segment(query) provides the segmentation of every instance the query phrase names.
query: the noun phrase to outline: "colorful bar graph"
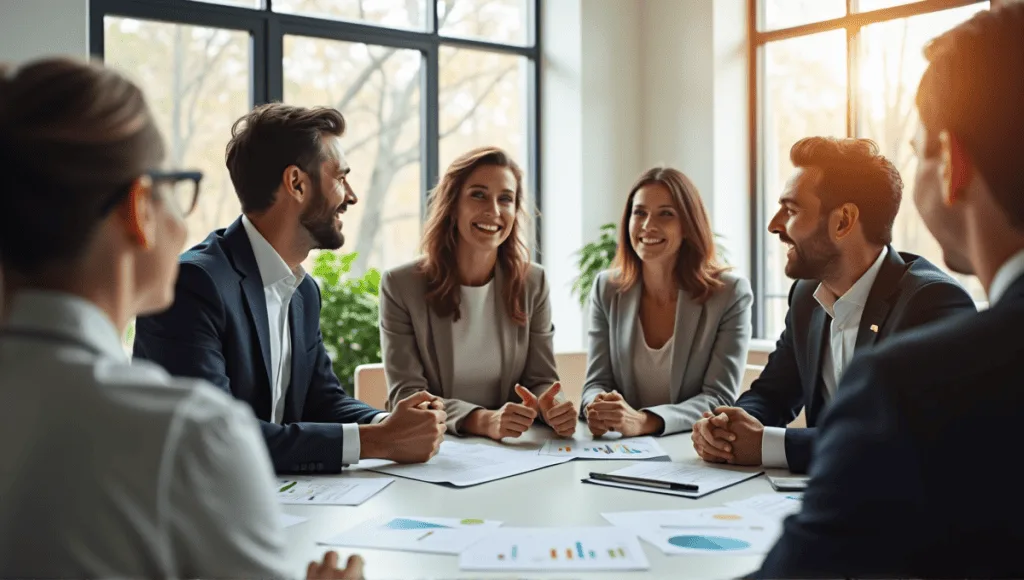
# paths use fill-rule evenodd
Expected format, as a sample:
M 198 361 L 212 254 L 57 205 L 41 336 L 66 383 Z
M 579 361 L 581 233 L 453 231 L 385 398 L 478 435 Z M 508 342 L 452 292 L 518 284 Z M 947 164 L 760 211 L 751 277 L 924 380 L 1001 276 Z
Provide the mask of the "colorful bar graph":
M 576 547 L 578 554 L 579 558 L 583 559 L 585 556 L 583 548 L 581 542 L 576 542 Z

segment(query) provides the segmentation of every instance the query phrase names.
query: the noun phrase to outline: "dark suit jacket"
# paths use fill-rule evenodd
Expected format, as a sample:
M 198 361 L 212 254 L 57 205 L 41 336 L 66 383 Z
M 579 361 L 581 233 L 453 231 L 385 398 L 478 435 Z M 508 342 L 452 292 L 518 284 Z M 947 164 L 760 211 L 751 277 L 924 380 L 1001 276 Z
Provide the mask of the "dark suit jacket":
M 291 341 L 291 372 L 282 425 L 271 423 L 270 345 L 268 315 L 261 276 L 248 238 L 239 218 L 228 228 L 212 232 L 208 238 L 182 255 L 173 307 L 160 314 L 137 319 L 133 356 L 155 361 L 173 375 L 203 378 L 250 405 L 258 419 L 274 465 L 277 472 L 336 473 L 342 469 L 342 423 L 369 423 L 379 411 L 347 395 L 335 375 L 319 327 L 320 299 L 318 287 L 308 274 L 292 297 L 289 310 Z
M 1024 561 L 1018 552 L 1024 541 L 1024 502 L 1019 471 L 1021 428 L 1024 423 L 1024 394 L 1021 367 L 1024 356 L 1024 280 L 1021 276 L 989 311 L 959 317 L 899 336 L 859 358 L 844 377 L 835 402 L 824 416 L 802 511 L 785 522 L 784 533 L 763 564 L 760 577 L 1003 577 L 1024 578 Z
M 787 429 L 785 440 L 787 458 L 791 472 L 806 472 L 811 462 L 811 448 L 823 408 L 825 388 L 821 371 L 823 356 L 830 339 L 829 327 L 831 319 L 814 297 L 818 281 L 798 280 L 791 288 L 785 328 L 761 375 L 735 403 L 767 426 L 785 427 L 806 407 L 807 429 Z M 890 247 L 869 294 L 860 323 L 855 349 L 855 357 L 866 347 L 897 333 L 956 314 L 976 311 L 973 301 L 958 283 L 924 258 L 908 253 L 898 253 Z M 877 333 L 870 329 L 877 325 Z

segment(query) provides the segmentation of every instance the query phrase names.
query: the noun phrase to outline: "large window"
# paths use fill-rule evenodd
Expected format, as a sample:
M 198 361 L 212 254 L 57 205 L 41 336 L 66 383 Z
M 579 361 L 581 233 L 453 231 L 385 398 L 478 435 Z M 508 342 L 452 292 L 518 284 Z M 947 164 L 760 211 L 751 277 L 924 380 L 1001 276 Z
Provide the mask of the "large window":
M 536 207 L 539 178 L 537 134 L 538 55 L 536 14 L 538 0 L 90 0 L 92 53 L 135 79 L 145 91 L 167 141 L 170 165 L 200 169 L 206 175 L 199 207 L 189 219 L 189 246 L 200 241 L 212 230 L 227 226 L 239 215 L 239 205 L 223 162 L 232 122 L 256 104 L 277 101 L 304 106 L 325 105 L 339 108 L 349 124 L 343 143 L 353 170 L 350 179 L 360 200 L 346 215 L 346 245 L 340 252 L 359 252 L 352 273 L 395 266 L 417 255 L 427 195 L 450 160 L 474 146 L 495 145 L 506 148 L 525 169 L 530 197 Z
M 923 224 L 912 202 L 916 164 L 909 143 L 919 124 L 913 100 L 926 64 L 922 51 L 927 41 L 989 7 L 989 3 L 966 0 L 932 0 L 913 2 L 894 0 L 751 0 L 757 29 L 753 36 L 756 128 L 753 138 L 757 156 L 753 178 L 757 202 L 754 207 L 755 255 L 761 257 L 754 278 L 757 293 L 755 327 L 757 337 L 776 338 L 783 329 L 790 283 L 784 273 L 785 251 L 778 239 L 765 230 L 777 207 L 777 199 L 793 170 L 789 160 L 789 147 L 801 138 L 813 135 L 872 138 L 900 172 L 905 185 L 902 205 L 895 224 L 893 246 L 899 250 L 922 255 L 939 266 L 944 266 L 940 249 Z M 984 300 L 982 289 L 974 278 L 957 276 L 977 300 Z

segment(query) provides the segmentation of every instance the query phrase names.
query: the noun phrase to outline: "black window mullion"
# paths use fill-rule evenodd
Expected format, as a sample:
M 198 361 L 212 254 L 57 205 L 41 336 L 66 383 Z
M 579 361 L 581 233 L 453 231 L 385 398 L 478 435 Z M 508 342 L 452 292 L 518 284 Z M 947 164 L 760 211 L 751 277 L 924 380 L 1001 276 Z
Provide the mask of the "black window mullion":
M 530 59 L 528 63 L 529 71 L 527 78 L 527 138 L 529 173 L 530 177 L 528 186 L 533 199 L 536 212 L 534 223 L 533 260 L 540 263 L 542 255 L 542 222 L 543 218 L 542 209 L 543 204 L 541 163 L 542 145 L 540 137 L 542 107 L 541 70 L 538 59 Z M 532 29 L 528 29 L 528 37 L 532 42 L 535 50 L 540 51 L 541 25 L 541 0 L 535 0 L 531 3 Z
M 284 35 L 279 20 L 272 18 L 268 18 L 266 23 L 267 39 L 265 50 L 266 58 L 266 72 L 267 84 L 263 102 L 279 102 L 284 100 L 283 89 L 283 43 Z
M 424 199 L 421 205 L 421 214 L 425 219 L 426 214 L 429 191 L 437 185 L 440 173 L 439 142 L 440 137 L 439 120 L 439 48 L 436 44 L 424 52 L 424 61 L 425 69 L 422 77 L 421 110 L 421 123 L 422 139 L 421 143 L 422 159 L 421 171 L 424 194 Z

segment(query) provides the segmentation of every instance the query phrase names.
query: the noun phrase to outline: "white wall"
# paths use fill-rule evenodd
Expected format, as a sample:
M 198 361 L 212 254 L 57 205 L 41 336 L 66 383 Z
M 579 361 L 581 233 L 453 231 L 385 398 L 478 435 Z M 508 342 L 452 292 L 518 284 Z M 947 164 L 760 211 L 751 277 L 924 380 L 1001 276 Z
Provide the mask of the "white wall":
M 574 251 L 596 238 L 600 224 L 619 221 L 628 188 L 642 171 L 657 164 L 676 167 L 691 177 L 703 195 L 716 232 L 722 235 L 729 261 L 742 275 L 750 275 L 749 201 L 747 141 L 747 61 L 746 0 L 546 0 L 544 13 L 543 144 L 544 263 L 549 276 L 556 329 L 556 351 L 585 349 L 586 316 L 567 290 L 576 273 Z
M 88 57 L 88 0 L 0 0 L 0 61 L 18 63 L 42 56 L 59 54 Z

